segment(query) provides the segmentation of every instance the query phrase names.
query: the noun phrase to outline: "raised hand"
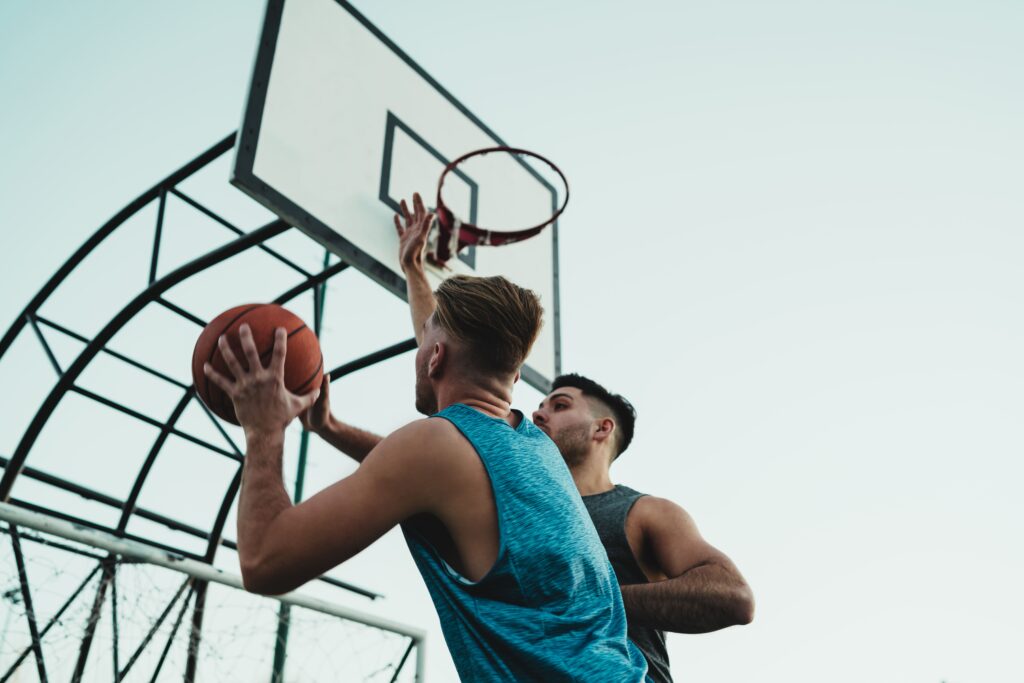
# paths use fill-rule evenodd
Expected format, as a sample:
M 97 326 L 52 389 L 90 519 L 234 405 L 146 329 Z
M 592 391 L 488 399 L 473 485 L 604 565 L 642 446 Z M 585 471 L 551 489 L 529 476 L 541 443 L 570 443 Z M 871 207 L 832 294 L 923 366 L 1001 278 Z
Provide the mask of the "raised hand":
M 411 214 L 404 198 L 400 203 L 401 213 L 394 216 L 394 222 L 399 238 L 399 261 L 404 272 L 408 275 L 411 271 L 417 273 L 423 271 L 423 257 L 432 224 L 435 218 L 434 214 L 427 211 L 419 194 L 414 192 L 413 199 L 413 210 Z
M 287 349 L 287 334 L 284 328 L 276 328 L 273 352 L 268 367 L 263 367 L 249 326 L 243 323 L 239 330 L 239 338 L 249 368 L 243 368 L 225 337 L 221 336 L 218 341 L 218 348 L 234 379 L 230 379 L 220 374 L 207 362 L 203 367 L 207 377 L 230 397 L 234 405 L 236 415 L 246 434 L 282 432 L 293 419 L 314 405 L 320 393 L 319 387 L 304 395 L 297 395 L 288 390 L 284 382 L 284 368 Z

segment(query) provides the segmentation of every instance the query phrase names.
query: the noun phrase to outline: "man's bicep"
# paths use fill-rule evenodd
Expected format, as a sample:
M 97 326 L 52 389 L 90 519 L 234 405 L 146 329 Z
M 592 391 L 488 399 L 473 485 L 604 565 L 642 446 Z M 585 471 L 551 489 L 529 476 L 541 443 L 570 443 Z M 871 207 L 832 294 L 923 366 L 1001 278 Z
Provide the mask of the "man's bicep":
M 426 496 L 417 469 L 421 460 L 413 449 L 415 441 L 397 433 L 379 443 L 354 473 L 286 512 L 280 526 L 271 530 L 280 540 L 276 546 L 280 559 L 276 569 L 288 584 L 298 585 L 315 577 L 356 555 L 405 519 L 424 511 Z
M 700 533 L 693 519 L 684 509 L 668 500 L 650 497 L 638 501 L 646 506 L 641 508 L 645 542 L 648 552 L 661 571 L 669 578 L 676 577 L 697 566 L 712 563 L 728 562 L 728 558 L 704 539 Z

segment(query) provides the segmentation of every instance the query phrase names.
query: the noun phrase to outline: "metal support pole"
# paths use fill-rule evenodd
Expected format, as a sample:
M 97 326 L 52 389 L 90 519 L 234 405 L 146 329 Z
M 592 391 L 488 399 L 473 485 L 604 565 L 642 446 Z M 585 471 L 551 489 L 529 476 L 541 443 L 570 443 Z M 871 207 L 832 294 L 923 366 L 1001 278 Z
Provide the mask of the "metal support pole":
M 10 534 L 18 572 L 22 596 L 25 607 L 25 613 L 28 624 L 37 666 L 37 670 L 40 681 L 44 683 L 48 680 L 45 665 L 34 609 L 23 556 L 20 543 L 19 533 L 15 524 L 10 524 Z
M 84 674 L 96 627 L 101 615 L 101 610 L 106 598 L 106 592 L 113 577 L 114 565 L 116 561 L 116 556 L 112 555 L 101 561 L 102 573 L 79 650 L 79 655 L 72 678 L 72 683 L 80 683 Z
M 278 626 L 272 670 L 271 683 L 283 683 L 284 668 L 286 661 L 291 613 L 290 606 L 286 603 L 281 603 L 278 616 Z M 294 492 L 294 501 L 297 505 L 303 498 L 305 476 L 307 464 L 309 441 L 309 432 L 303 428 L 301 436 Z M 318 339 L 321 335 L 326 289 L 326 281 L 322 281 L 313 289 L 314 303 L 314 332 Z M 322 270 L 327 271 L 330 261 L 330 252 L 325 250 Z

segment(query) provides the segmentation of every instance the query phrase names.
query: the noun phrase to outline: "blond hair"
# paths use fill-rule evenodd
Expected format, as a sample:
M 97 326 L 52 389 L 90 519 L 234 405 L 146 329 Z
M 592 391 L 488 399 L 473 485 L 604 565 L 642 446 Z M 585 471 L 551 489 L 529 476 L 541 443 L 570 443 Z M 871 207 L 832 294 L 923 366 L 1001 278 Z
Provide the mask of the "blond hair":
M 434 316 L 435 322 L 450 336 L 462 344 L 474 369 L 491 373 L 512 373 L 519 370 L 538 335 L 542 324 L 543 310 L 538 297 L 533 291 L 522 288 L 501 276 L 483 277 L 456 275 L 444 281 L 434 294 L 437 304 Z

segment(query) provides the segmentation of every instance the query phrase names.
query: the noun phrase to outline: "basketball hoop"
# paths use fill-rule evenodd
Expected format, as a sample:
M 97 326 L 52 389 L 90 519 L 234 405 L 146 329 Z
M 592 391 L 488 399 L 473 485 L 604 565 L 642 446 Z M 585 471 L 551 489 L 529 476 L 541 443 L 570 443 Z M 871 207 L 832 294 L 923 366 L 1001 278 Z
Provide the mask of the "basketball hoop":
M 463 248 L 473 245 L 500 246 L 528 239 L 538 234 L 557 219 L 565 209 L 569 198 L 569 189 L 566 177 L 558 167 L 545 157 L 527 150 L 503 146 L 496 146 L 472 151 L 459 157 L 448 164 L 439 178 L 435 212 L 437 229 L 428 243 L 428 257 L 435 265 L 442 266 Z M 543 162 L 559 176 L 565 189 L 563 201 L 547 220 L 531 227 L 511 230 L 488 229 L 462 221 L 445 205 L 442 195 L 443 186 L 449 173 L 459 165 L 471 158 L 491 153 L 503 153 L 528 156 Z

